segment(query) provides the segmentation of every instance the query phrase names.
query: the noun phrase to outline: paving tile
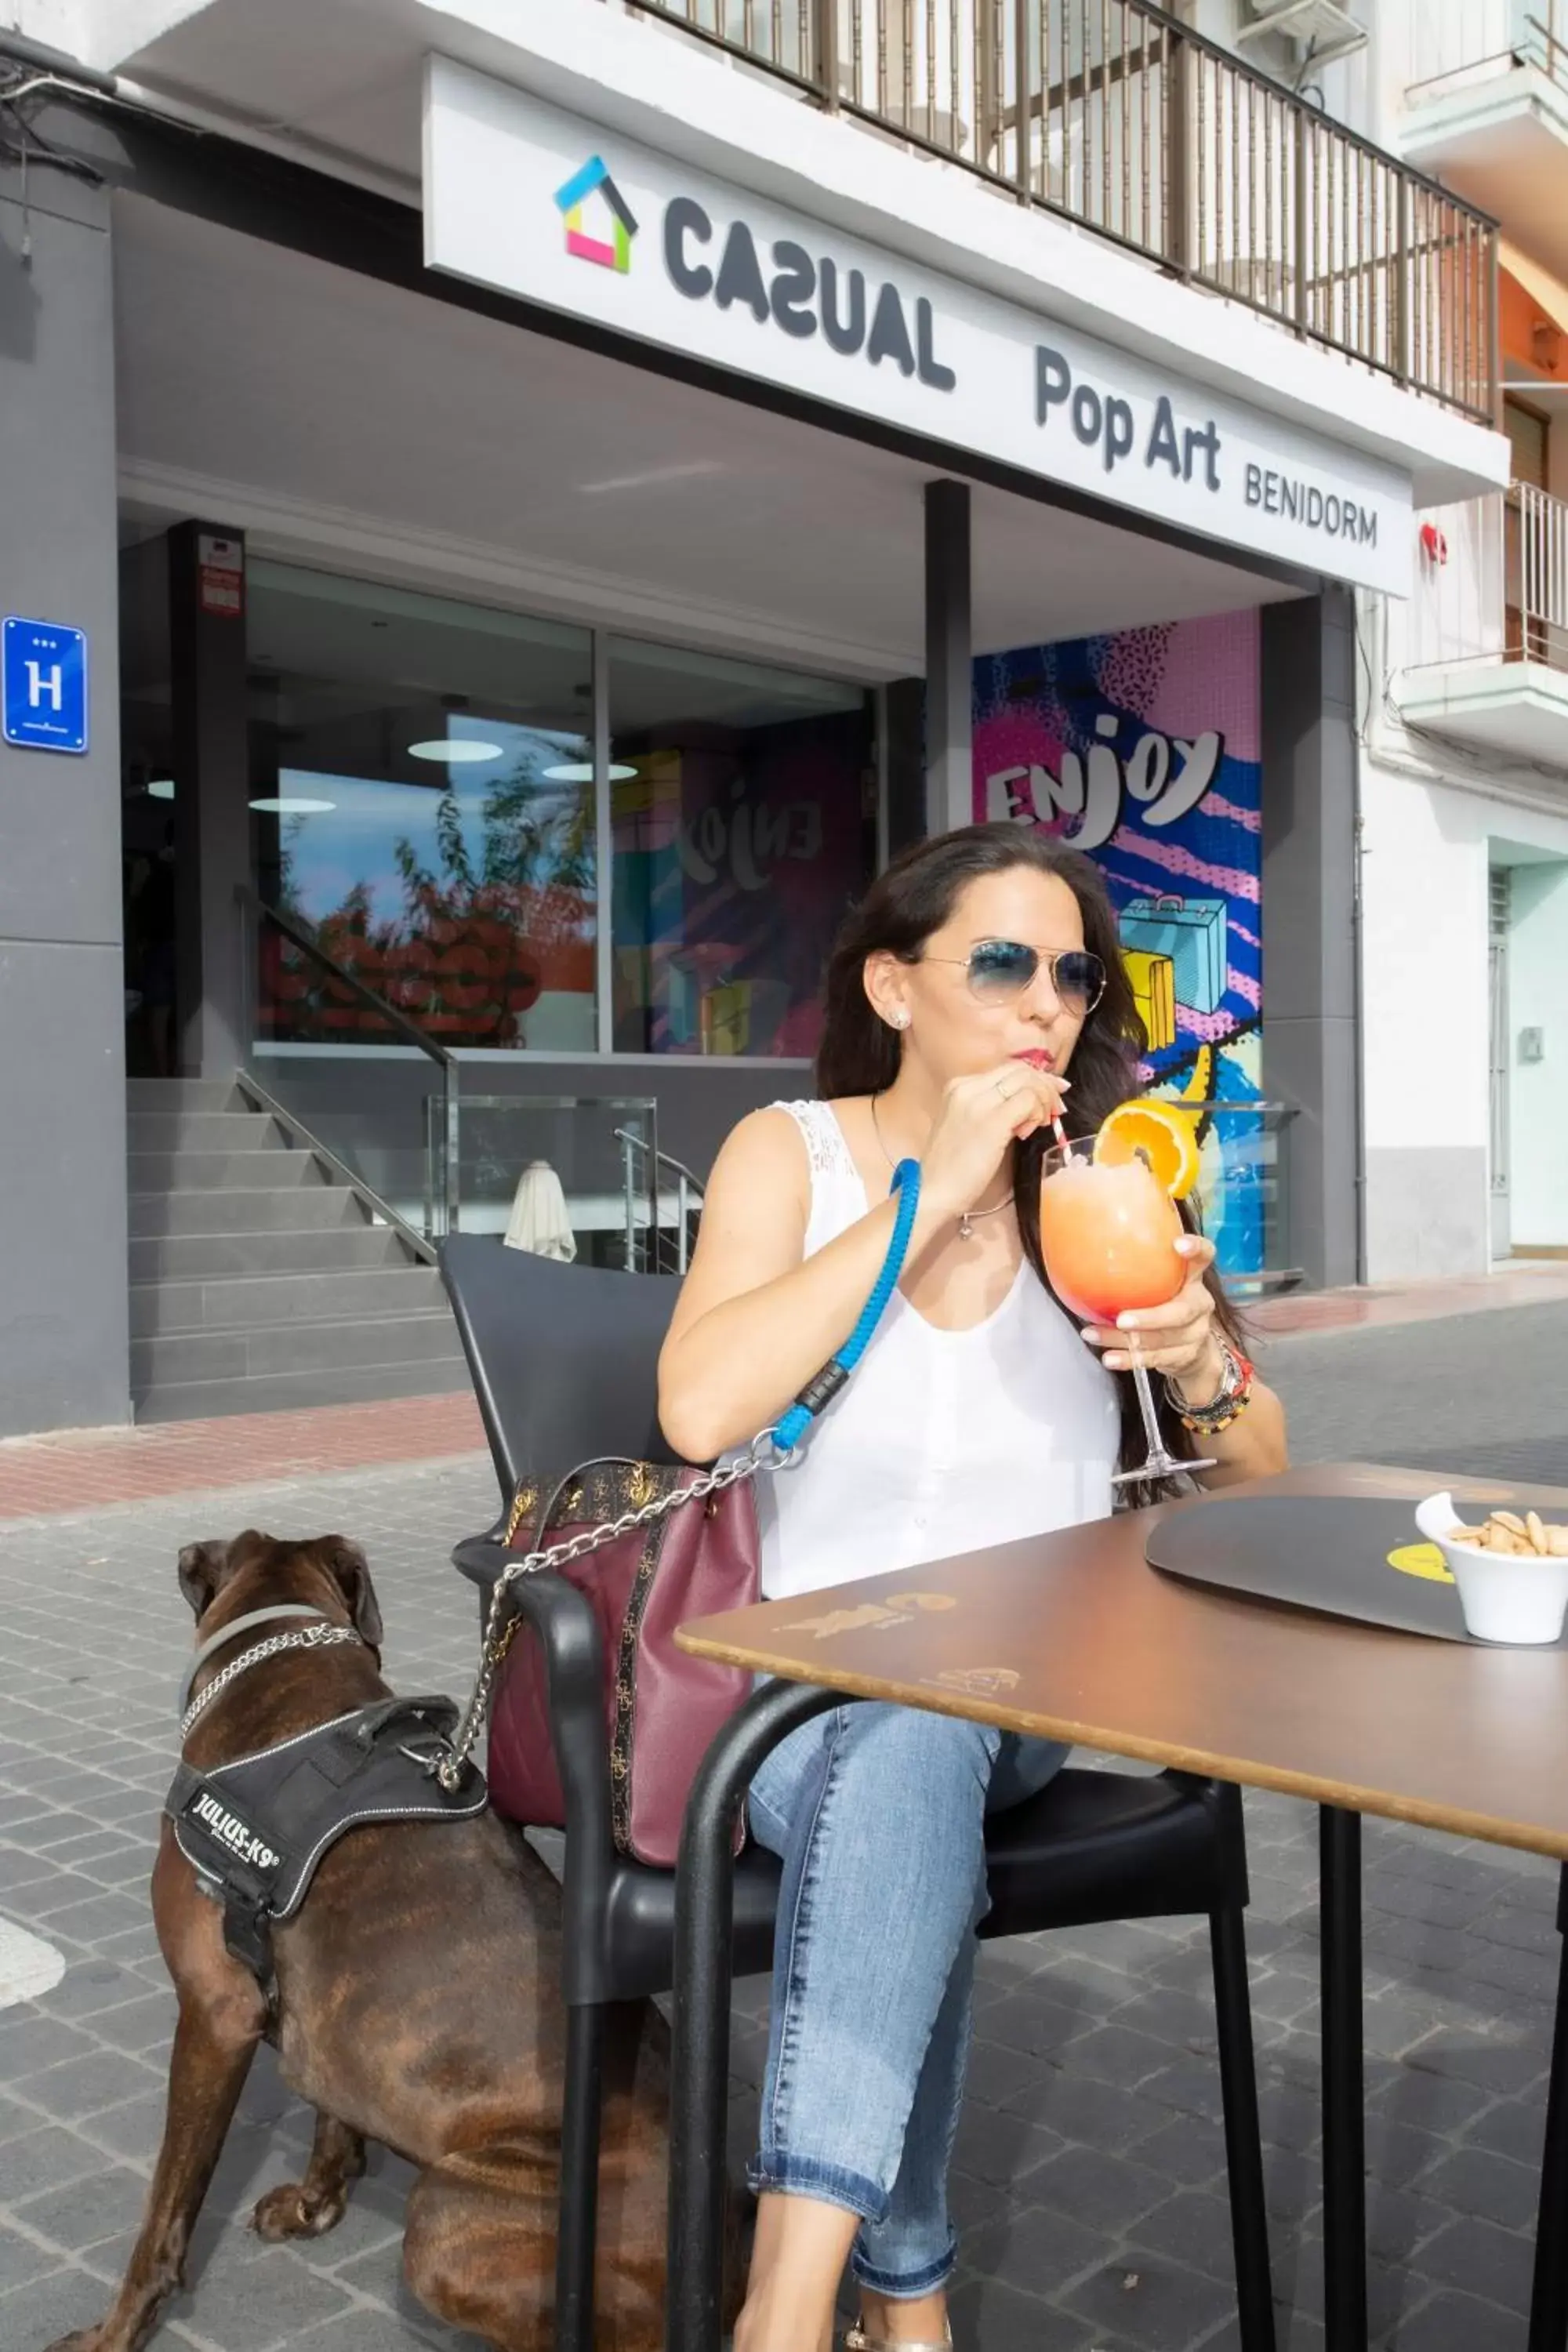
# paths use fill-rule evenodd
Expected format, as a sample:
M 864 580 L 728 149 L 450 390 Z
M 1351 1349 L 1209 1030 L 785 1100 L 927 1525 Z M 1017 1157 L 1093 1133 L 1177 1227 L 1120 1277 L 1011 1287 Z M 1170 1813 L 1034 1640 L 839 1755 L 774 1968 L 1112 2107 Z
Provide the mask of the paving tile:
M 15 2205 L 15 2218 L 20 2224 L 64 2251 L 75 2252 L 138 2226 L 146 2205 L 148 2183 L 140 2174 L 124 2168 L 100 2171 L 65 2186 L 57 2187 Z
M 102 2284 L 83 2270 L 61 2267 L 14 2290 L 0 2300 L 0 2341 L 20 2352 L 51 2344 L 58 2335 L 94 2325 L 103 2315 L 107 2300 Z
M 1019 2289 L 1059 2303 L 1066 2282 L 1094 2268 L 1104 2257 L 1104 2240 L 1096 2231 L 1031 2203 L 996 2223 L 973 2232 L 963 2247 L 966 2266 Z
M 1118 2259 L 1068 2290 L 1063 2300 L 1090 2321 L 1118 2330 L 1148 2352 L 1184 2352 L 1231 2315 L 1235 2302 L 1234 2289 L 1165 2260 L 1135 2258 L 1130 2252 L 1125 2261 Z
M 1550 2053 L 1520 2040 L 1477 2040 L 1438 2032 L 1409 2053 L 1407 2062 L 1414 2070 L 1434 2074 L 1490 2092 L 1516 2095 L 1543 2082 Z
M 30 2002 L 10 2010 L 0 2010 L 0 2084 L 18 2080 L 67 2060 L 90 2054 L 100 2046 L 94 2037 L 63 2020 L 45 2014 Z
M 1543 2149 L 1544 2129 L 1544 2100 L 1528 2099 L 1521 2101 L 1500 2101 L 1472 2122 L 1465 2133 L 1465 2142 L 1468 2147 L 1489 2149 L 1511 2158 L 1539 2175 Z
M 68 2122 L 118 2105 L 155 2087 L 159 2078 L 149 2067 L 118 2052 L 99 2048 L 18 2080 L 18 2088 L 47 2113 Z
M 37 2006 L 47 2015 L 67 2019 L 92 2019 L 121 2003 L 145 1996 L 145 1982 L 125 1968 L 93 1957 L 73 1962 L 59 1984 L 40 1999 Z M 93 2031 L 100 2033 L 101 2027 L 95 2024 Z
M 1165 2201 L 1168 2189 L 1160 2173 L 1141 2164 L 1095 2148 L 1073 2148 L 1048 2161 L 1028 2177 L 1029 2201 L 1111 2237 L 1137 2228 L 1140 2218 Z
M 1038 2167 L 1061 2153 L 1066 2143 L 1060 2134 L 1031 2123 L 1022 2116 L 980 2112 L 972 2106 L 966 2107 L 955 2137 L 952 2161 L 955 2169 L 986 2183 L 1015 2185 L 1032 2179 Z
M 1437 2200 L 1458 2214 L 1478 2216 L 1515 2231 L 1532 2231 L 1540 2192 L 1540 2169 L 1482 2147 L 1465 2147 L 1422 2177 L 1422 2194 Z
M 1521 2340 L 1518 2321 L 1500 2306 L 1466 2293 L 1439 2292 L 1411 2311 L 1390 2339 L 1390 2352 L 1483 2352 Z
M 0 2221 L 0 2325 L 4 2324 L 6 2304 L 11 2290 L 36 2280 L 61 2266 L 59 2252 L 40 2245 Z
M 18 2207 L 25 2200 L 70 2180 L 102 2171 L 104 2154 L 89 2140 L 58 2126 L 43 2125 L 14 2137 L 0 2140 L 0 2206 Z
M 1131 2262 L 1143 2252 L 1197 2270 L 1234 2288 L 1235 2264 L 1230 2208 L 1222 2186 L 1220 2193 L 1184 2189 L 1133 2221 L 1130 2231 Z
M 1528 2313 L 1533 2264 L 1531 2239 L 1468 2215 L 1460 2215 L 1423 2248 L 1421 2267 L 1425 2275 L 1439 2284 L 1478 2295 L 1515 2313 Z
M 951 2311 L 955 2343 L 985 2347 L 985 2352 L 1113 2352 L 1103 2334 L 1090 2330 L 1081 2318 L 1063 2313 L 995 2277 L 968 2278 L 952 2296 Z

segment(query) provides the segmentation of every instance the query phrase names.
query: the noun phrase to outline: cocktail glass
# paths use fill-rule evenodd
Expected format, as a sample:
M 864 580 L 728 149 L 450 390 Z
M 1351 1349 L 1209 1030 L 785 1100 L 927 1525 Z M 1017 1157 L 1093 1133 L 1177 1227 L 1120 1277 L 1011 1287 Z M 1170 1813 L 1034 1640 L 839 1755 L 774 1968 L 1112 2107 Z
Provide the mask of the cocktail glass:
M 1141 1156 L 1117 1166 L 1094 1162 L 1088 1145 L 1053 1147 L 1044 1161 L 1040 1199 L 1040 1233 L 1045 1265 L 1053 1287 L 1064 1305 L 1088 1323 L 1114 1326 L 1120 1315 L 1164 1304 L 1177 1296 L 1188 1280 L 1189 1267 L 1173 1245 L 1184 1231 L 1176 1204 Z M 1148 1457 L 1141 1467 L 1118 1474 L 1114 1484 L 1152 1483 L 1215 1465 L 1209 1461 L 1180 1460 L 1168 1451 L 1160 1430 L 1150 1380 L 1135 1331 L 1124 1334 L 1148 1446 Z

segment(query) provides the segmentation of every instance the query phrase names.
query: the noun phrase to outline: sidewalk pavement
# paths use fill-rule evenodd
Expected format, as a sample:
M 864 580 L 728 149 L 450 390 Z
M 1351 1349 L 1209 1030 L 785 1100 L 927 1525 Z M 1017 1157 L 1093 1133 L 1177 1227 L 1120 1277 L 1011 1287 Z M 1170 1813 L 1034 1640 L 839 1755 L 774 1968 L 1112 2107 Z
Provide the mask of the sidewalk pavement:
M 102 2314 L 130 2245 L 160 2133 L 173 2000 L 150 1925 L 146 1875 L 174 1752 L 174 1692 L 191 1639 L 174 1561 L 183 1542 L 258 1523 L 287 1535 L 342 1528 L 367 1546 L 386 1618 L 388 1673 L 398 1687 L 467 1690 L 477 1643 L 472 1599 L 446 1563 L 451 1541 L 494 1517 L 495 1479 L 452 1400 L 186 1433 L 158 1431 L 0 1448 L 0 2348 L 32 2352 Z M 1202 1922 L 1126 1924 L 984 1948 L 975 2043 L 952 2191 L 963 2242 L 953 2324 L 964 2352 L 1234 2352 L 1235 2328 L 1206 1937 Z M 1365 1895 L 1372 2317 L 1378 2352 L 1522 2352 L 1556 1964 L 1556 1870 L 1534 1858 L 1370 1822 Z M 410 2300 L 397 2271 L 405 2164 L 379 2150 L 339 2230 L 303 2248 L 263 2248 L 242 2226 L 258 2194 L 301 2165 L 310 2123 L 264 2051 L 253 2072 L 164 2336 L 196 2352 L 473 2352 Z M 1299 1459 L 1352 1454 L 1491 1470 L 1508 1448 L 1561 1460 L 1568 1305 L 1542 1305 L 1270 1339 L 1265 1360 L 1290 1406 Z M 1247 1797 L 1253 1902 L 1247 1914 L 1282 2352 L 1321 2346 L 1315 1816 L 1288 1798 Z M 751 2138 L 765 2037 L 765 1984 L 737 1990 L 733 2148 Z M 83 1464 L 120 1464 L 94 1487 Z M 233 1483 L 247 1458 L 266 1475 Z

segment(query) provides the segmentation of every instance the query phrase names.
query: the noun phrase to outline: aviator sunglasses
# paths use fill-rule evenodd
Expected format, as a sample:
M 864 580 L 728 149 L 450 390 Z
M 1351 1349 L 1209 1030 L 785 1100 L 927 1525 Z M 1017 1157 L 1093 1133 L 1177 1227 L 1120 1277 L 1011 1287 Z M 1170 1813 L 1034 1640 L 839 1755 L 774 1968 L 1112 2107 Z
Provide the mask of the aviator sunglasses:
M 979 942 L 964 959 L 925 956 L 923 961 L 952 965 L 965 971 L 969 991 L 978 1003 L 994 1004 L 1014 999 L 1025 992 L 1044 964 L 1058 1001 L 1067 1011 L 1084 1018 L 1095 1009 L 1104 993 L 1107 974 L 1103 961 L 1091 951 L 1080 949 L 1051 953 L 1015 940 L 991 940 Z

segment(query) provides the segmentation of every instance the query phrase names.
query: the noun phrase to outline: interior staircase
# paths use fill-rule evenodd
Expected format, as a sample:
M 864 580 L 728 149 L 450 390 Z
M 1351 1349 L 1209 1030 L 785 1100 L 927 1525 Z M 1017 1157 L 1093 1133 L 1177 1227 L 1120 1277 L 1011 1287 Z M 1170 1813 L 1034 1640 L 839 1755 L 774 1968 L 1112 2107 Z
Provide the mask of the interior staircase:
M 132 1079 L 129 1087 L 130 1282 L 132 1400 L 138 1422 L 161 1422 L 461 1391 L 469 1380 L 437 1272 L 321 1154 L 297 1145 L 272 1115 L 250 1103 L 237 1081 Z

